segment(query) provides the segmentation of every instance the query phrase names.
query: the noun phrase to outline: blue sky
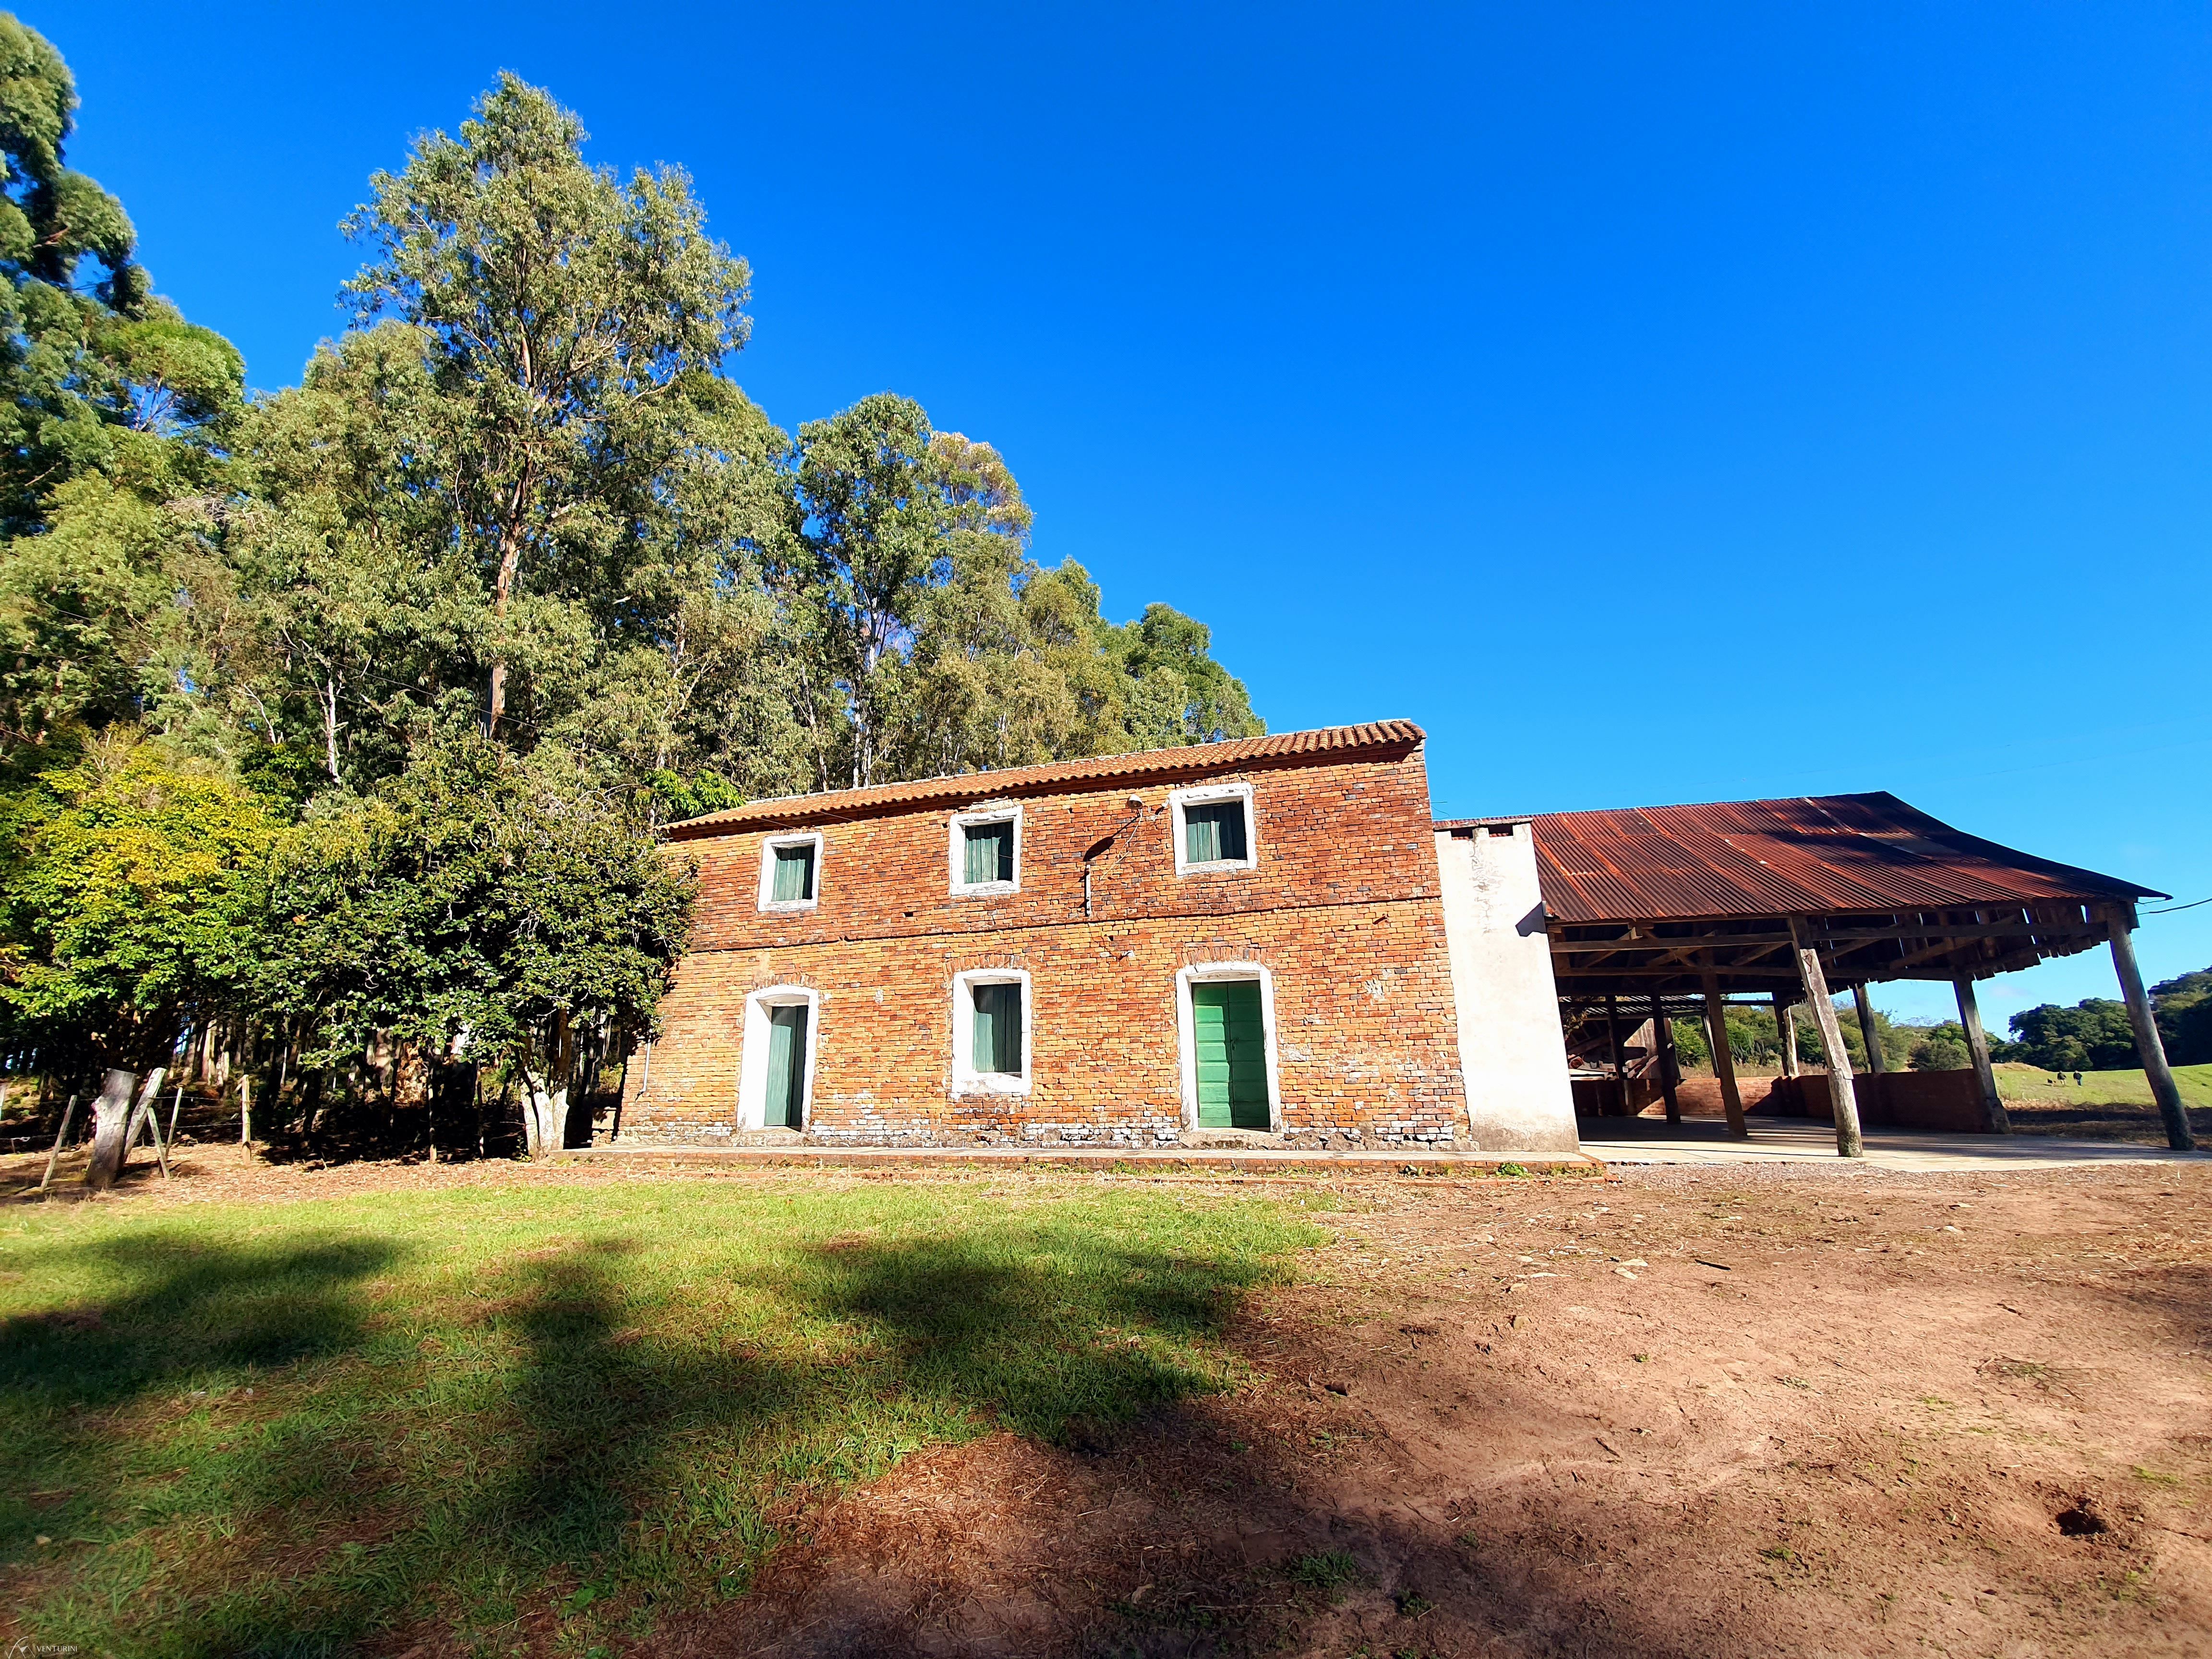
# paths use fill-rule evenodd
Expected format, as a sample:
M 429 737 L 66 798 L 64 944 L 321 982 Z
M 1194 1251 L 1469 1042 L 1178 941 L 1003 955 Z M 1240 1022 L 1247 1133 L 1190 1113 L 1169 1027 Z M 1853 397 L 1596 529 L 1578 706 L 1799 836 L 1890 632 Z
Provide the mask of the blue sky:
M 124 198 L 161 290 L 241 345 L 257 386 L 291 383 L 315 341 L 343 325 L 334 290 L 356 262 L 336 223 L 417 130 L 453 126 L 501 67 L 548 87 L 583 116 L 602 163 L 684 165 L 725 240 L 753 263 L 755 336 L 732 371 L 786 428 L 890 387 L 1006 453 L 1037 512 L 1036 553 L 1087 565 L 1118 617 L 1158 599 L 1200 617 L 1276 730 L 1403 714 L 1426 726 L 1437 808 L 1449 815 L 1887 788 L 1965 829 L 2197 899 L 2212 894 L 2212 714 L 2205 697 L 2212 509 L 2212 25 L 2204 5 L 2143 4 L 1227 8 L 25 5 L 74 66 L 84 104 L 70 159 Z M 1986 1014 L 2114 991 L 2100 952 L 1986 986 Z M 2212 907 L 2146 920 L 2138 948 L 2153 978 L 2212 963 Z M 1902 1013 L 1947 1013 L 1948 988 L 1893 988 L 1877 1001 Z

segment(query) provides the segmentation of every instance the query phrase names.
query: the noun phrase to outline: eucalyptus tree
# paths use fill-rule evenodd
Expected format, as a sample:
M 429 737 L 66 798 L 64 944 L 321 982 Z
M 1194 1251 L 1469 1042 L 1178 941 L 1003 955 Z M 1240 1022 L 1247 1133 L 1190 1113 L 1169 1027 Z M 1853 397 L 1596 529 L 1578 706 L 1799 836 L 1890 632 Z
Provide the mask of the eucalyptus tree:
M 706 234 L 703 213 L 682 172 L 665 167 L 621 179 L 583 160 L 581 124 L 546 94 L 507 74 L 453 137 L 435 131 L 418 139 L 404 167 L 373 176 L 370 198 L 347 222 L 374 257 L 349 286 L 362 328 L 397 324 L 419 345 L 434 393 L 412 463 L 419 488 L 440 505 L 444 538 L 462 554 L 489 611 L 474 654 L 486 735 L 526 745 L 548 722 L 571 712 L 606 639 L 629 624 L 636 574 L 673 511 L 677 474 L 702 443 L 728 437 L 729 389 L 718 370 L 746 337 L 747 265 Z

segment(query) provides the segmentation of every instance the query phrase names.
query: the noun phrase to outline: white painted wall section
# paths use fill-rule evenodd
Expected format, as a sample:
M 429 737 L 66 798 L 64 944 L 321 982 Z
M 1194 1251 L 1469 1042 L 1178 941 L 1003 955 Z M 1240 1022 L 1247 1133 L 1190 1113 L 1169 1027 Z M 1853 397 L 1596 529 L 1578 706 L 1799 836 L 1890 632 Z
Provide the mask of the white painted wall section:
M 1449 960 L 1454 982 L 1462 1071 L 1466 1080 L 1472 1150 L 1483 1154 L 1547 1156 L 1576 1152 L 1579 1144 L 1531 827 L 1524 823 L 1474 826 L 1472 835 L 1436 832 Z

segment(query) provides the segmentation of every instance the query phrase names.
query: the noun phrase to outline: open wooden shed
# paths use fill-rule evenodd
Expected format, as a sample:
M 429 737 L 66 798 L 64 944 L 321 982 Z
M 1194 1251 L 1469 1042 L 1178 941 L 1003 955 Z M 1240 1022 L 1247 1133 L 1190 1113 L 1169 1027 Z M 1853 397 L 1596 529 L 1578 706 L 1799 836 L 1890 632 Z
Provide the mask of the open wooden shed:
M 1532 824 L 1554 973 L 1570 1040 L 1592 1020 L 1605 1021 L 1620 1069 L 1621 1021 L 1652 1021 L 1670 1117 L 1677 1116 L 1669 1020 L 1692 1014 L 1706 1021 L 1731 1133 L 1746 1133 L 1722 1018 L 1728 999 L 1771 1002 L 1789 1034 L 1792 1005 L 1806 1004 L 1832 1058 L 1826 1084 L 1841 1154 L 1859 1155 L 1861 1106 L 1887 1099 L 1878 1080 L 1855 1086 L 1831 996 L 1847 990 L 1856 996 L 1863 1030 L 1873 1030 L 1868 985 L 1901 979 L 1951 981 L 1972 1057 L 1982 1127 L 2008 1132 L 1973 990 L 1974 981 L 2104 945 L 2111 950 L 2143 1061 L 2174 1147 L 2194 1145 L 2131 950 L 2138 901 L 2167 896 L 2125 881 L 2024 853 L 1955 830 L 1886 793 L 1453 821 L 1439 827 L 1468 833 L 1494 822 Z M 1871 1071 L 1882 1072 L 1879 1044 L 1868 1044 Z M 1785 1038 L 1784 1073 L 1795 1070 Z

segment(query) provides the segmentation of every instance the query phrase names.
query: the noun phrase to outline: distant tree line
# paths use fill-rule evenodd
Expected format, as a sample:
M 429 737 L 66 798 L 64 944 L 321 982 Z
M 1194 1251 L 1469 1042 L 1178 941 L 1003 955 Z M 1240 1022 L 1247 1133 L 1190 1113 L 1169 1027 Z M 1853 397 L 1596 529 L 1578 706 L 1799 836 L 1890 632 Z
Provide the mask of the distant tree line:
M 1887 1070 L 1954 1070 L 1971 1064 L 1962 1028 L 1957 1022 L 1899 1023 L 1877 1009 L 1875 1012 L 1875 1036 Z M 1738 1066 L 1779 1067 L 1783 1053 L 1783 1030 L 1771 1008 L 1730 1003 L 1724 1012 L 1731 1058 Z M 1684 1066 L 1710 1066 L 1711 1046 L 1703 1021 L 1677 1020 L 1671 1023 L 1679 1060 Z M 1827 1064 L 1825 1041 L 1809 1013 L 1799 1006 L 1791 1010 L 1800 1061 L 1809 1066 L 1823 1067 Z M 1848 1060 L 1855 1073 L 1869 1069 L 1866 1043 L 1855 1008 L 1838 1007 L 1838 1016 Z
M 2045 1003 L 2010 1018 L 2014 1042 L 1992 1045 L 1996 1058 L 2021 1061 L 2054 1071 L 2125 1070 L 2142 1065 L 2133 1027 L 2123 1001 L 2088 998 L 2069 1008 Z M 2212 968 L 2156 984 L 2149 989 L 2153 1010 L 2168 1061 L 2175 1066 L 2212 1062 Z
M 1990 1042 L 1992 1060 L 2027 1062 L 2051 1071 L 2128 1070 L 2141 1066 L 2134 1030 L 2124 1002 L 2089 998 L 2069 1008 L 2045 1004 L 2010 1017 L 2012 1039 Z M 2212 968 L 2157 984 L 2150 989 L 2153 1008 L 2169 1061 L 2176 1066 L 2212 1062 Z M 1958 1021 L 1899 1023 L 1876 1009 L 1874 1015 L 1876 1035 L 1887 1070 L 1958 1070 L 1972 1064 L 1964 1030 Z M 1770 1009 L 1730 1004 L 1725 1016 L 1732 1059 L 1740 1066 L 1778 1066 L 1781 1056 L 1781 1030 Z M 1678 1055 L 1686 1066 L 1710 1065 L 1711 1049 L 1703 1021 L 1678 1019 L 1672 1024 Z M 1850 1066 L 1856 1073 L 1869 1069 L 1866 1043 L 1855 1008 L 1838 1007 L 1838 1017 Z M 1794 1011 L 1800 1058 L 1809 1066 L 1826 1066 L 1826 1049 L 1817 1026 L 1801 1007 Z
M 422 137 L 346 222 L 367 259 L 348 287 L 352 326 L 315 352 L 296 388 L 248 396 L 240 353 L 154 293 L 122 204 L 64 160 L 77 103 L 69 70 L 48 41 L 0 14 L 0 1038 L 63 1085 L 167 1065 L 259 1089 L 263 1124 L 314 1122 L 353 1109 L 405 1135 L 456 1088 L 520 1098 L 530 1146 L 557 1145 L 570 1099 L 645 1033 L 690 924 L 691 877 L 657 849 L 660 823 L 752 798 L 1249 735 L 1263 729 L 1199 623 L 1160 604 L 1115 625 L 1083 568 L 1032 557 L 1030 510 L 1003 458 L 890 392 L 784 433 L 726 372 L 747 337 L 748 266 L 714 238 L 682 171 L 616 174 L 585 162 L 579 121 L 544 92 L 505 76 L 454 134 Z

